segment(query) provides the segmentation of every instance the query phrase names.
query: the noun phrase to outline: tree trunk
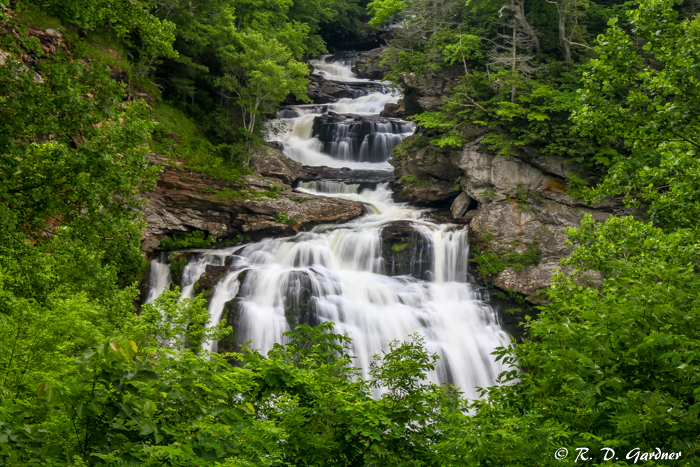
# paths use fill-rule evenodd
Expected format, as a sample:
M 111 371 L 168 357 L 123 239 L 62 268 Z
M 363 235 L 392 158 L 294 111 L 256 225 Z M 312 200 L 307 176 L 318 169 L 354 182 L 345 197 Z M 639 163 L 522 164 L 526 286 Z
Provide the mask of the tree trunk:
M 516 27 L 513 27 L 512 50 L 512 75 L 511 80 L 512 78 L 511 91 L 511 103 L 514 103 L 515 91 L 516 64 L 517 64 L 516 56 L 517 52 L 516 41 Z
M 539 41 L 536 35 L 534 30 L 526 19 L 524 9 L 524 0 L 509 0 L 509 3 L 506 7 L 513 12 L 516 20 L 525 33 L 529 35 L 533 42 L 535 49 L 539 49 Z
M 566 17 L 565 6 L 562 1 L 562 5 L 557 4 L 557 8 L 559 15 L 559 36 L 560 44 L 565 61 L 572 61 L 571 52 L 571 45 L 566 35 Z

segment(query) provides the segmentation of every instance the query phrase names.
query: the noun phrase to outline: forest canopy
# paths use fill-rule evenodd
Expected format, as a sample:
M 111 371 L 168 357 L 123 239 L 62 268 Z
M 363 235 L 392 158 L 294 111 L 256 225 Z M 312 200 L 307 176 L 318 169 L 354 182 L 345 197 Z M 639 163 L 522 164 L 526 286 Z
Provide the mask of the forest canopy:
M 599 465 L 628 465 L 638 462 L 624 453 L 682 452 L 682 460 L 644 465 L 693 465 L 700 455 L 700 240 L 698 130 L 700 25 L 696 3 L 655 0 L 636 2 L 577 0 L 336 0 L 0 0 L 0 343 L 0 461 L 3 465 L 100 466 L 513 466 L 576 465 L 573 455 L 563 461 L 553 457 L 558 448 L 613 449 L 622 455 Z M 361 378 L 350 355 L 351 341 L 327 323 L 317 328 L 300 326 L 267 355 L 247 350 L 234 354 L 209 353 L 207 343 L 232 333 L 226 324 L 211 323 L 203 297 L 179 301 L 177 288 L 136 311 L 137 282 L 146 264 L 139 248 L 141 193 L 153 187 L 159 171 L 147 158 L 154 153 L 184 158 L 186 167 L 232 179 L 244 172 L 250 147 L 262 141 L 265 120 L 287 98 L 306 100 L 307 58 L 327 51 L 327 44 L 360 32 L 364 24 L 400 24 L 382 57 L 391 68 L 387 78 L 401 88 L 408 74 L 424 77 L 452 67 L 460 75 L 439 109 L 414 117 L 434 146 L 457 149 L 466 141 L 465 128 L 477 126 L 489 129 L 484 144 L 507 157 L 526 144 L 546 155 L 562 155 L 586 167 L 595 176 L 570 188 L 591 204 L 615 196 L 638 214 L 597 223 L 588 217 L 568 235 L 575 252 L 564 264 L 572 274 L 557 276 L 537 317 L 528 321 L 525 342 L 499 350 L 499 356 L 514 368 L 500 376 L 502 385 L 483 389 L 482 400 L 466 400 L 453 386 L 427 383 L 426 376 L 437 361 L 418 336 L 408 336 L 374 359 L 370 379 Z M 63 46 L 46 45 L 29 32 L 60 30 Z

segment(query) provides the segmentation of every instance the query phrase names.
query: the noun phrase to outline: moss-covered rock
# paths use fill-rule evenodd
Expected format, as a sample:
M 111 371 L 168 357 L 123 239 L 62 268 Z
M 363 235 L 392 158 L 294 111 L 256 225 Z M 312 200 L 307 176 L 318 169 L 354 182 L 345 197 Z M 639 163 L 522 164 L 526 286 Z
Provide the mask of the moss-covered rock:
M 409 222 L 402 221 L 389 223 L 382 230 L 382 254 L 385 273 L 390 276 L 405 275 L 410 275 L 417 278 L 429 280 L 431 276 L 431 270 L 433 259 L 431 244 L 419 230 Z

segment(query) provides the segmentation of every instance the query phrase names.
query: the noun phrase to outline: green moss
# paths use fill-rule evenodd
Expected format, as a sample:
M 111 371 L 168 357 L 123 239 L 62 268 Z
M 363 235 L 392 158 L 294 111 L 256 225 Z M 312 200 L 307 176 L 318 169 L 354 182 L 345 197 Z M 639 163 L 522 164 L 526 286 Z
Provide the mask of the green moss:
M 496 252 L 490 249 L 485 249 L 483 252 L 478 245 L 474 247 L 474 256 L 471 261 L 476 263 L 480 274 L 485 275 L 497 275 L 508 268 L 512 268 L 516 271 L 520 271 L 527 266 L 538 264 L 541 260 L 541 252 L 537 243 L 527 245 L 528 250 L 524 253 L 519 253 L 513 248 Z
M 424 136 L 419 136 L 414 138 L 410 136 L 408 139 L 396 146 L 392 152 L 392 159 L 396 161 L 400 161 L 409 159 L 410 153 L 415 152 L 413 151 L 429 145 L 429 139 Z
M 291 226 L 295 225 L 298 221 L 298 219 L 289 219 L 286 213 L 279 213 L 276 220 L 277 223 L 285 224 L 291 227 Z
M 574 174 L 570 174 L 570 175 L 566 183 L 566 190 L 569 195 L 576 198 L 583 198 L 586 192 L 589 187 L 588 182 L 584 179 Z
M 400 252 L 405 250 L 408 246 L 408 243 L 403 243 L 405 244 L 396 244 L 392 245 L 392 251 L 396 252 Z
M 182 278 L 182 274 L 188 262 L 188 258 L 181 254 L 173 254 L 168 257 L 168 259 L 170 266 L 170 270 L 172 281 L 173 286 L 179 286 L 181 282 Z
M 220 199 L 228 200 L 233 201 L 239 200 L 245 197 L 239 192 L 235 190 L 228 188 L 223 188 L 217 192 L 215 196 Z
M 398 183 L 419 185 L 420 186 L 429 186 L 430 184 L 430 180 L 428 179 L 423 179 L 416 177 L 412 175 L 406 175 L 401 177 L 398 181 Z
M 204 248 L 209 246 L 215 242 L 216 238 L 210 235 L 206 236 L 204 232 L 200 231 L 196 231 L 183 235 L 176 235 L 172 238 L 166 238 L 161 241 L 161 248 L 167 251 L 178 250 L 188 248 Z

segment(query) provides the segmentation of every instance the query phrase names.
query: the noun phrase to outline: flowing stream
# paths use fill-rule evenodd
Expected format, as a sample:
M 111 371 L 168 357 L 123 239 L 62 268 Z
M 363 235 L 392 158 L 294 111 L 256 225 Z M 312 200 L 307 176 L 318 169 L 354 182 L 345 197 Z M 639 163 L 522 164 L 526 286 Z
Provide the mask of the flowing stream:
M 461 388 L 467 397 L 478 397 L 475 388 L 493 385 L 498 374 L 504 369 L 491 353 L 498 347 L 509 344 L 509 336 L 501 329 L 496 315 L 468 280 L 468 230 L 463 226 L 430 223 L 426 211 L 393 201 L 388 183 L 363 183 L 351 180 L 322 180 L 303 182 L 297 191 L 358 201 L 367 206 L 367 214 L 346 224 L 321 225 L 293 237 L 268 240 L 221 250 L 199 250 L 183 270 L 182 297 L 192 296 L 194 283 L 209 266 L 228 266 L 228 273 L 214 288 L 208 307 L 214 324 L 226 316 L 235 322 L 237 343 L 252 341 L 252 347 L 266 352 L 283 340 L 283 333 L 299 325 L 333 321 L 336 331 L 352 338 L 352 351 L 357 365 L 367 376 L 373 356 L 387 350 L 391 340 L 406 340 L 410 334 L 422 335 L 430 351 L 440 355 L 437 367 L 428 377 L 437 384 L 449 382 Z M 386 102 L 396 102 L 398 95 L 377 93 L 322 106 L 297 106 L 280 111 L 280 121 L 286 128 L 274 138 L 284 143 L 284 152 L 291 158 L 308 165 L 321 165 L 388 172 L 391 168 L 387 161 L 394 146 L 413 129 L 410 123 L 369 125 L 363 130 L 351 127 L 329 131 L 339 147 L 352 131 L 364 131 L 365 148 L 348 143 L 344 151 L 337 150 L 313 136 L 314 118 L 329 110 L 339 114 L 378 115 Z M 356 79 L 350 71 L 351 60 L 344 55 L 339 61 L 322 56 L 323 68 L 314 62 L 316 70 L 336 79 Z M 152 263 L 150 300 L 167 287 L 171 277 L 162 257 Z M 369 156 L 369 139 L 388 134 L 397 138 L 388 139 Z M 210 348 L 216 351 L 217 343 L 211 341 Z

